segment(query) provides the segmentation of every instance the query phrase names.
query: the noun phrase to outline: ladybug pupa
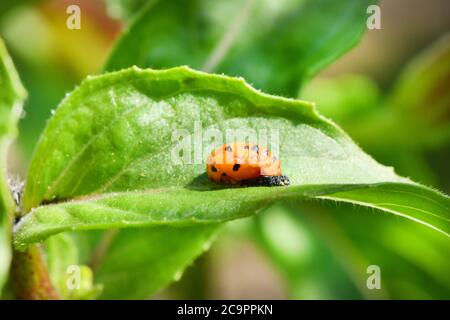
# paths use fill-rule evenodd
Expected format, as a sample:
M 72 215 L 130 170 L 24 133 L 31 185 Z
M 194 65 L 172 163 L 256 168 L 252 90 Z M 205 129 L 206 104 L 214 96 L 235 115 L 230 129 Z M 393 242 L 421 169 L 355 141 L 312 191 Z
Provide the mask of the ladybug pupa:
M 281 161 L 276 157 L 266 148 L 256 144 L 248 143 L 233 143 L 231 144 L 226 144 L 214 150 L 208 158 L 206 164 L 207 174 L 209 179 L 217 183 L 249 185 L 254 186 L 286 186 L 290 184 L 289 178 L 281 173 Z

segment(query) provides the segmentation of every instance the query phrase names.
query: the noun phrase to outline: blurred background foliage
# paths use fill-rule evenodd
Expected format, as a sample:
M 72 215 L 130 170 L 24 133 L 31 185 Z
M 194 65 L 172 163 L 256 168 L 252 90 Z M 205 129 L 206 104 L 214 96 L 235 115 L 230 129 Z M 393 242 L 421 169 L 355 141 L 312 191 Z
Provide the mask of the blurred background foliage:
M 288 202 L 276 205 L 257 217 L 229 223 L 209 252 L 198 259 L 179 281 L 152 298 L 276 298 L 315 299 L 450 299 L 450 248 L 448 238 L 425 227 L 393 216 L 344 204 L 310 202 L 305 203 Z M 298 97 L 315 102 L 321 113 L 339 123 L 361 147 L 383 164 L 394 166 L 398 173 L 450 194 L 450 37 L 449 2 L 445 0 L 385 0 L 381 2 L 382 30 L 367 31 L 360 45 L 319 74 L 301 90 Z M 150 1 L 96 0 L 1 0 L 0 5 L 0 36 L 5 39 L 29 95 L 20 126 L 20 137 L 10 156 L 11 171 L 23 176 L 35 144 L 46 120 L 62 98 L 87 75 L 100 72 L 115 41 L 135 13 Z M 89 258 L 99 238 L 98 231 L 52 237 L 46 244 L 48 252 L 55 250 L 58 254 L 49 254 L 49 265 L 55 282 L 60 282 L 65 264 L 73 263 L 90 264 Z M 66 28 L 66 9 L 71 3 L 82 6 L 82 29 L 73 31 Z M 367 290 L 367 267 L 372 264 L 380 266 L 382 275 L 382 290 Z M 84 298 L 94 296 L 100 289 L 101 284 L 94 286 L 88 281 Z M 92 277 L 90 269 L 86 269 L 87 277 Z

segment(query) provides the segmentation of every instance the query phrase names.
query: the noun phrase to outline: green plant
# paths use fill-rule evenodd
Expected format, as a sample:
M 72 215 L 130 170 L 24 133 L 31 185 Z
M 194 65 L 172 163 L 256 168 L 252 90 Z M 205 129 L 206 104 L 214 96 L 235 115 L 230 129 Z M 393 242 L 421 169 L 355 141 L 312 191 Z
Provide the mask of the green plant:
M 296 97 L 301 87 L 316 73 L 356 43 L 365 28 L 366 8 L 372 1 L 311 1 L 284 4 L 267 20 L 268 9 L 248 0 L 235 25 L 221 38 L 223 23 L 241 9 L 238 0 L 224 6 L 200 1 L 200 8 L 189 2 L 186 10 L 174 10 L 180 3 L 164 1 L 148 4 L 132 21 L 110 57 L 105 69 L 111 71 L 85 80 L 61 102 L 42 133 L 28 171 L 25 191 L 18 211 L 13 204 L 6 177 L 2 177 L 2 197 L 0 234 L 3 239 L 0 253 L 5 264 L 0 267 L 0 285 L 5 281 L 11 253 L 10 230 L 15 219 L 13 239 L 14 246 L 11 285 L 17 296 L 24 298 L 91 298 L 99 294 L 101 298 L 145 298 L 180 277 L 183 271 L 195 258 L 208 249 L 221 226 L 228 221 L 254 215 L 275 203 L 318 199 L 322 202 L 342 202 L 372 208 L 416 221 L 449 237 L 450 200 L 446 195 L 397 175 L 392 168 L 381 165 L 365 153 L 335 124 L 317 112 L 312 102 L 269 95 L 254 89 L 242 79 L 229 77 L 239 75 L 266 92 Z M 292 184 L 288 187 L 221 188 L 206 180 L 204 164 L 172 164 L 171 152 L 179 142 L 174 140 L 172 133 L 181 129 L 193 135 L 198 120 L 204 129 L 215 129 L 222 133 L 227 129 L 276 130 L 281 138 L 280 153 L 284 173 L 290 177 Z M 25 95 L 6 50 L 1 48 L 1 61 L 0 131 L 2 142 L 14 138 L 18 119 L 17 106 L 22 103 Z M 92 284 L 92 270 L 83 268 L 87 281 L 80 295 L 66 290 L 66 266 L 90 263 L 96 282 L 103 285 L 103 289 Z M 181 64 L 213 72 L 223 72 L 229 76 L 198 72 Z M 45 241 L 46 262 L 38 243 Z M 105 232 L 84 233 L 80 231 L 112 229 Z M 180 46 L 187 38 L 194 42 Z M 2 151 L 3 160 L 7 151 L 5 146 Z M 242 32 L 243 22 L 249 31 Z

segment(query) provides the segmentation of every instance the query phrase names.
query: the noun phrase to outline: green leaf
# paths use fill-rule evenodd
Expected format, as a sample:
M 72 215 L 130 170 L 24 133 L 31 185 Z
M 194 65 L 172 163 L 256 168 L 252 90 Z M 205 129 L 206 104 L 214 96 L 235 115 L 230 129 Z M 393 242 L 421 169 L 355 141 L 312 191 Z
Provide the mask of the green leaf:
M 448 248 L 448 238 L 422 225 L 376 214 L 370 209 L 358 208 L 355 215 L 355 208 L 351 205 L 320 204 L 311 202 L 307 204 L 290 203 L 271 207 L 261 215 L 256 217 L 254 227 L 255 238 L 284 277 L 292 298 L 297 299 L 426 299 L 445 299 L 450 293 L 450 279 L 447 275 L 450 264 L 450 252 Z M 381 290 L 368 290 L 366 286 L 367 275 L 367 267 L 374 264 L 381 268 L 382 280 Z M 360 226 L 371 226 L 366 228 Z
M 316 203 L 303 204 L 300 208 L 294 207 L 294 203 L 272 206 L 262 215 L 258 216 L 254 219 L 253 236 L 283 277 L 291 299 L 385 299 L 385 290 L 368 290 L 366 286 L 366 274 L 365 270 L 369 264 L 359 252 L 349 245 L 345 235 L 334 225 L 337 217 L 324 214 L 325 205 Z M 355 220 L 360 219 L 358 214 Z M 331 250 L 328 246 L 334 246 Z
M 33 2 L 37 2 L 39 0 L 2 0 L 0 3 L 0 18 L 3 18 L 3 15 L 7 13 L 12 9 L 18 6 L 22 6 L 30 4 L 33 4 Z
M 106 69 L 115 70 L 135 65 L 162 68 L 188 64 L 194 67 L 210 71 L 219 71 L 233 75 L 242 75 L 258 87 L 270 91 L 296 96 L 299 85 L 356 43 L 363 31 L 365 12 L 364 1 L 279 1 L 270 3 L 263 1 L 228 1 L 224 2 L 198 1 L 150 1 L 146 8 L 137 10 L 142 0 L 132 1 L 108 0 L 112 14 L 126 19 L 136 12 L 135 17 L 120 40 L 108 62 Z M 146 242 L 153 232 L 158 232 L 162 239 L 159 228 L 152 227 L 148 234 L 142 232 L 138 241 Z M 130 273 L 126 263 L 128 257 L 124 256 L 122 267 L 123 273 Z M 197 237 L 184 238 L 180 245 L 187 246 L 185 242 Z M 154 273 L 150 262 L 147 268 L 148 275 Z M 171 230 L 167 229 L 167 237 L 171 237 Z M 140 282 L 140 286 L 146 287 L 145 282 Z M 104 284 L 108 292 L 109 283 Z M 194 250 L 192 256 L 199 254 Z M 295 67 L 291 64 L 296 61 Z
M 162 288 L 170 282 L 179 280 L 185 268 L 198 256 L 208 249 L 216 234 L 219 225 L 200 225 L 182 228 L 172 227 L 166 227 L 146 228 L 121 231 L 114 239 L 108 251 L 96 271 L 96 281 L 105 285 L 101 299 L 142 299 L 149 298 L 151 294 Z
M 395 175 L 392 169 L 378 164 L 361 150 L 335 125 L 317 114 L 310 103 L 265 95 L 251 88 L 243 80 L 197 72 L 184 67 L 162 71 L 131 69 L 90 78 L 62 102 L 43 134 L 30 167 L 23 203 L 26 212 L 32 209 L 31 213 L 22 218 L 16 229 L 14 242 L 20 247 L 62 231 L 119 227 L 174 225 L 187 226 L 222 222 L 250 215 L 280 199 L 316 197 L 351 202 L 372 207 L 412 219 L 449 235 L 449 198 L 437 192 L 415 184 Z M 224 134 L 227 129 L 246 129 L 247 135 L 255 130 L 274 130 L 279 134 L 280 148 L 279 155 L 283 164 L 283 172 L 290 177 L 292 185 L 287 187 L 220 188 L 205 177 L 204 157 L 197 164 L 183 163 L 174 164 L 172 154 L 179 142 L 171 136 L 175 130 L 182 129 L 192 135 L 197 121 L 201 121 L 204 130 L 213 128 Z M 212 148 L 203 141 L 205 153 L 209 153 Z M 63 201 L 61 203 L 39 206 L 46 203 Z
M 392 135 L 401 141 L 402 145 L 435 148 L 449 143 L 450 137 L 450 92 L 448 88 L 450 77 L 450 33 L 444 36 L 432 46 L 428 48 L 410 63 L 401 74 L 400 78 L 387 102 L 388 106 L 394 110 Z M 398 121 L 402 121 L 403 126 L 397 126 Z
M 271 93 L 296 97 L 301 84 L 346 52 L 358 42 L 366 27 L 367 7 L 377 1 L 369 0 L 299 0 L 265 1 L 252 0 L 214 1 L 183 1 L 151 1 L 145 10 L 139 13 L 121 38 L 107 64 L 106 70 L 116 70 L 135 65 L 140 67 L 163 68 L 187 65 L 195 69 L 243 77 L 257 88 Z
M 313 80 L 304 87 L 301 95 L 303 99 L 309 100 L 315 102 L 320 113 L 325 116 L 332 119 L 346 130 L 350 127 L 352 123 L 358 123 L 365 118 L 369 117 L 373 117 L 373 113 L 378 110 L 381 103 L 382 104 L 380 91 L 374 81 L 368 77 L 357 74 L 345 74 L 336 77 L 330 78 L 319 77 Z
M 71 230 L 105 229 L 121 227 L 171 225 L 176 226 L 186 226 L 198 224 L 218 223 L 245 217 L 253 214 L 266 206 L 283 199 L 314 198 L 354 203 L 388 212 L 416 221 L 445 234 L 450 235 L 450 199 L 436 191 L 417 185 L 401 183 L 384 183 L 382 184 L 352 185 L 300 185 L 274 190 L 270 188 L 249 188 L 241 190 L 231 189 L 213 190 L 191 190 L 181 187 L 159 188 L 155 190 L 106 194 L 90 199 L 40 207 L 24 218 L 15 239 L 17 245 L 39 241 L 56 233 Z
M 21 111 L 23 101 L 26 96 L 26 92 L 22 85 L 15 69 L 12 61 L 1 38 L 0 39 L 0 293 L 6 280 L 11 258 L 11 238 L 10 231 L 15 209 L 15 205 L 13 200 L 7 179 L 7 151 L 10 144 L 17 134 L 17 124 Z
M 358 204 L 388 212 L 419 222 L 450 237 L 450 198 L 437 191 L 415 184 L 384 184 L 364 186 L 358 189 L 341 191 L 323 196 L 319 196 L 319 198 L 353 203 Z
M 52 283 L 57 286 L 58 291 L 64 299 L 68 298 L 67 295 L 61 294 L 68 290 L 65 282 L 68 272 L 70 266 L 79 264 L 78 250 L 75 242 L 69 233 L 63 233 L 50 238 L 44 244 L 46 260 L 49 273 L 50 274 Z
M 107 8 L 108 14 L 112 17 L 118 19 L 127 20 L 131 17 L 137 12 L 141 9 L 145 8 L 146 4 L 151 0 L 107 0 L 105 1 Z

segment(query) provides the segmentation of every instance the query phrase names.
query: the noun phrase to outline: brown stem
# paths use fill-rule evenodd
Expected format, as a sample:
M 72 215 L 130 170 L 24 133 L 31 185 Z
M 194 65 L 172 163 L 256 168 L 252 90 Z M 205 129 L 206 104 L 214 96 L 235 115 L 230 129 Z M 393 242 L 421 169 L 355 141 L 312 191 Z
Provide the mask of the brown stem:
M 14 251 L 11 267 L 12 286 L 15 294 L 18 299 L 31 300 L 52 300 L 59 299 L 59 295 L 53 286 L 50 279 L 43 253 L 39 245 L 30 245 L 25 252 Z
M 112 229 L 105 232 L 104 233 L 92 256 L 91 260 L 89 264 L 93 272 L 97 271 L 109 249 L 111 245 L 119 233 L 119 229 Z
M 18 299 L 31 300 L 50 300 L 59 299 L 59 295 L 51 281 L 44 256 L 40 246 L 38 244 L 29 246 L 24 252 L 14 250 L 12 259 L 10 272 L 11 282 L 11 286 L 15 295 Z M 13 191 L 16 207 L 20 207 L 20 200 L 23 190 L 23 183 L 15 179 L 10 181 L 10 189 Z M 11 209 L 11 225 L 14 221 L 14 214 L 18 219 L 21 214 L 19 210 L 15 210 Z

